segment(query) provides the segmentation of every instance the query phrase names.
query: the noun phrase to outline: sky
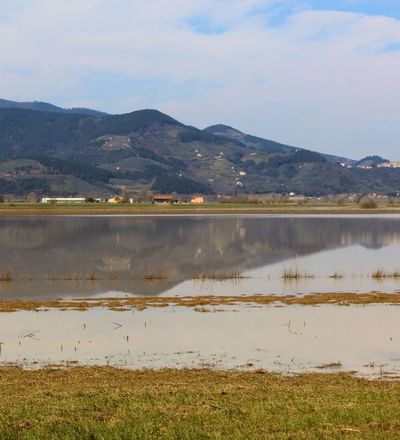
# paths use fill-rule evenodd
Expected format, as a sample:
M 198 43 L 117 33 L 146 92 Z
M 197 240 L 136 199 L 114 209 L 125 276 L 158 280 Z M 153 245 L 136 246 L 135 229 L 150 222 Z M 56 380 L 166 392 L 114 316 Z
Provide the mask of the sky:
M 378 154 L 392 160 L 400 160 L 400 0 L 67 0 L 0 0 L 0 98 L 20 101 L 41 100 L 65 107 L 85 106 L 113 113 L 125 113 L 144 108 L 158 109 L 187 124 L 203 128 L 211 124 L 224 123 L 251 134 L 318 151 L 355 158 Z

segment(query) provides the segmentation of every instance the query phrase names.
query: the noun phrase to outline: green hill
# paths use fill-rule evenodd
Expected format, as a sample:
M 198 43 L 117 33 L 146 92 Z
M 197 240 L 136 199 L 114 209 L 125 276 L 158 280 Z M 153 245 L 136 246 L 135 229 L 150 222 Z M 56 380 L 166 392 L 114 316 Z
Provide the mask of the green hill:
M 0 108 L 0 194 L 23 195 L 31 191 L 39 195 L 84 195 L 88 196 L 114 194 L 125 188 L 133 192 L 145 187 L 160 192 L 233 194 L 274 192 L 283 193 L 295 192 L 310 195 L 319 195 L 349 192 L 366 193 L 370 192 L 395 193 L 400 189 L 400 170 L 384 168 L 363 169 L 348 166 L 352 161 L 318 153 L 245 134 L 231 127 L 219 125 L 202 130 L 186 125 L 156 110 L 143 110 L 121 115 L 101 115 L 78 111 L 54 111 L 52 104 L 34 103 L 36 108 Z

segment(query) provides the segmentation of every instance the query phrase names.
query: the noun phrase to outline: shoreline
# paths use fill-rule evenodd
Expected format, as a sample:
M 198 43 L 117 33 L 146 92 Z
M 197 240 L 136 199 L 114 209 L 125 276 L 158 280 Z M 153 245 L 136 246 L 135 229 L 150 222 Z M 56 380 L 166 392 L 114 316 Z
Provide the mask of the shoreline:
M 168 215 L 172 216 L 187 215 L 208 215 L 212 214 L 225 215 L 252 215 L 256 214 L 263 215 L 364 215 L 377 215 L 400 214 L 400 207 L 382 206 L 375 209 L 363 209 L 354 204 L 346 207 L 334 205 L 250 205 L 242 204 L 204 205 L 200 206 L 178 205 L 159 206 L 157 205 L 101 205 L 59 205 L 17 204 L 13 205 L 5 204 L 0 204 L 0 217 L 15 216 L 57 216 L 80 215 L 98 216 L 105 215 L 138 215 L 149 216 Z
M 294 295 L 254 295 L 228 296 L 166 297 L 145 297 L 141 296 L 120 298 L 119 297 L 93 298 L 42 300 L 0 299 L 0 313 L 10 313 L 22 311 L 44 311 L 57 309 L 61 311 L 78 311 L 83 312 L 95 308 L 100 308 L 122 312 L 132 310 L 140 311 L 151 308 L 176 307 L 183 307 L 192 308 L 196 311 L 203 312 L 208 312 L 207 307 L 230 306 L 321 306 L 325 305 L 346 306 L 357 305 L 361 306 L 383 304 L 395 306 L 400 306 L 400 293 L 358 293 L 354 292 L 344 293 L 331 293 L 317 293 L 298 296 Z

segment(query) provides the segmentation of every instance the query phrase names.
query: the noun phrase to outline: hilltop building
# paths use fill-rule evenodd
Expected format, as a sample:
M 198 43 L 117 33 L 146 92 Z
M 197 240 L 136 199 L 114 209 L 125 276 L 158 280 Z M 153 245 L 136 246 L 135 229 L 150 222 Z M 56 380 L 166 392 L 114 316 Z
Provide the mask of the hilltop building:
M 379 168 L 400 168 L 400 161 L 395 161 L 397 162 L 387 162 L 379 164 L 378 165 Z

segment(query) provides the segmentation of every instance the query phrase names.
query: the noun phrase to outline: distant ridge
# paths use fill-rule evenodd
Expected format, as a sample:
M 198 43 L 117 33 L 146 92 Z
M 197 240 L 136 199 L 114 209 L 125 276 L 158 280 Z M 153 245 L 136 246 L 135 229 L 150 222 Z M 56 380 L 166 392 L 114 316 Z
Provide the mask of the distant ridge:
M 272 153 L 282 153 L 293 152 L 297 150 L 305 150 L 305 149 L 289 145 L 266 139 L 248 134 L 246 134 L 235 128 L 224 124 L 217 124 L 205 128 L 204 131 L 220 136 L 227 137 L 231 139 L 235 139 L 249 146 L 252 146 L 265 152 Z M 331 162 L 345 163 L 349 165 L 356 164 L 355 160 L 333 155 L 321 153 L 317 153 L 325 157 L 325 158 Z
M 54 105 L 49 103 L 39 101 L 25 102 L 19 102 L 2 99 L 0 99 L 0 109 L 5 109 L 9 108 L 42 111 L 46 112 L 65 113 L 83 114 L 98 117 L 105 116 L 106 113 L 91 109 L 78 107 L 78 108 L 65 109 Z

